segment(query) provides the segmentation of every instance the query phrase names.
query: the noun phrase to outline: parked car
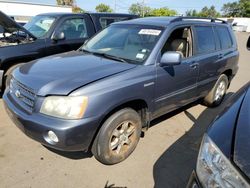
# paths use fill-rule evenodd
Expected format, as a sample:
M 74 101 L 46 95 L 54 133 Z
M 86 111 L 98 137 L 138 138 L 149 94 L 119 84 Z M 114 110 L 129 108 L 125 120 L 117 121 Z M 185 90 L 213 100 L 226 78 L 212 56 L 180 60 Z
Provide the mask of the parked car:
M 13 69 L 23 63 L 29 62 L 29 61 L 46 56 L 78 49 L 85 41 L 106 26 L 113 22 L 136 18 L 138 16 L 127 14 L 99 13 L 86 13 L 82 14 L 62 13 L 49 13 L 37 15 L 23 27 L 5 14 L 0 11 L 0 85 L 4 91 L 5 85 L 9 83 L 9 76 Z
M 202 98 L 207 106 L 215 106 L 220 104 L 232 79 L 238 70 L 238 58 L 239 54 L 235 38 L 230 25 L 223 21 L 211 19 L 203 21 L 198 18 L 180 17 L 151 17 L 115 23 L 102 31 L 92 38 L 77 51 L 52 56 L 40 59 L 24 65 L 14 70 L 9 88 L 5 92 L 3 98 L 7 111 L 11 118 L 22 131 L 35 140 L 47 146 L 60 150 L 68 151 L 91 150 L 97 160 L 105 164 L 113 164 L 121 162 L 131 154 L 137 145 L 142 131 L 147 130 L 152 120 L 164 114 L 179 108 L 187 104 Z
M 250 130 L 250 82 L 237 92 L 227 105 L 227 106 L 223 112 L 217 116 L 216 120 L 211 125 L 211 126 L 203 138 L 197 162 L 196 170 L 192 173 L 187 187 L 232 187 L 243 188 L 250 187 L 249 181 L 250 179 L 250 169 L 249 165 L 250 144 L 249 140 Z
M 191 175 L 187 187 L 193 188 L 206 187 L 245 187 L 250 187 L 249 183 L 250 179 L 249 157 L 250 149 L 249 135 L 250 133 L 250 121 L 249 117 L 250 107 L 250 81 L 238 91 L 234 95 L 230 100 L 225 108 L 212 122 L 208 130 L 204 135 L 200 148 L 196 168 Z M 250 50 L 250 36 L 247 43 L 248 50 Z

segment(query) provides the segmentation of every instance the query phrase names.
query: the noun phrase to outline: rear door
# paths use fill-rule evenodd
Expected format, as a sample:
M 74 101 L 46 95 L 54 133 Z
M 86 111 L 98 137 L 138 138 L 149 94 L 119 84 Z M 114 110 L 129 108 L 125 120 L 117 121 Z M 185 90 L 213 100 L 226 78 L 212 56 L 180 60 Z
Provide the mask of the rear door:
M 220 43 L 217 37 L 216 36 L 213 26 L 205 25 L 198 25 L 194 27 L 194 32 L 195 44 L 194 53 L 196 57 L 196 61 L 199 65 L 198 87 L 198 95 L 203 96 L 207 95 L 207 94 L 211 89 L 214 85 L 219 75 L 219 65 L 218 61 L 221 57 L 219 56 L 220 52 Z
M 85 41 L 86 40 L 93 35 L 94 31 L 94 27 L 88 15 L 78 15 L 74 16 L 68 16 L 60 20 L 55 28 L 55 30 L 52 35 L 52 37 L 55 33 L 59 33 L 63 31 L 65 38 L 61 40 L 54 40 L 50 38 L 48 39 L 46 43 L 47 47 L 46 51 L 46 55 L 48 55 L 65 52 L 73 50 L 77 50 Z
M 234 71 L 237 71 L 237 66 L 239 55 L 237 49 L 236 51 L 237 47 L 234 44 L 232 36 L 230 33 L 228 26 L 224 25 L 226 26 L 221 25 L 223 26 L 218 26 L 214 27 L 216 33 L 219 41 L 220 41 L 220 49 L 218 55 L 217 69 L 221 71 L 218 73 L 221 73 L 226 70 L 232 70 L 232 71 L 233 76 L 236 72 Z

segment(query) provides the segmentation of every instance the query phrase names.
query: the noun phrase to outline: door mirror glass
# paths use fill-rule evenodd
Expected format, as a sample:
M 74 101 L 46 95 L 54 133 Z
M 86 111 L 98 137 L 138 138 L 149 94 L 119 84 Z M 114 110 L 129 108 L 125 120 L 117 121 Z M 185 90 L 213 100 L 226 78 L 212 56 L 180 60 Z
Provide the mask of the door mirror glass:
M 52 36 L 52 40 L 56 41 L 60 40 L 64 40 L 65 39 L 65 35 L 64 32 L 58 32 L 54 33 L 54 35 Z
M 169 51 L 171 52 L 166 52 L 162 55 L 161 60 L 160 62 L 161 66 L 165 66 L 169 65 L 167 66 L 179 65 L 181 62 L 182 57 L 180 53 L 176 52 L 172 51 L 174 52 Z
M 250 50 L 250 35 L 247 42 L 247 49 Z

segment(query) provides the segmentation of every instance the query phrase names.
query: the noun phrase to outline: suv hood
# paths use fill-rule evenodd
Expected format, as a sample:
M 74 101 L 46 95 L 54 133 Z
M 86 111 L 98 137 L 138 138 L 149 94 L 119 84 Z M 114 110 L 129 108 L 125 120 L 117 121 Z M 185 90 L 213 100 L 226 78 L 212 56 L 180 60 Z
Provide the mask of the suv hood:
M 2 26 L 5 31 L 11 33 L 18 31 L 22 31 L 26 33 L 31 37 L 35 39 L 36 39 L 36 37 L 23 27 L 17 23 L 12 19 L 8 16 L 2 12 L 0 10 L 0 26 Z
M 246 94 L 239 113 L 238 120 L 236 127 L 235 137 L 234 146 L 234 154 L 233 152 L 234 159 L 233 159 L 236 165 L 240 168 L 242 172 L 244 172 L 246 176 L 250 179 L 250 129 L 250 83 Z
M 40 96 L 53 95 L 67 95 L 73 91 L 83 86 L 104 78 L 111 76 L 136 67 L 136 65 L 125 63 L 115 61 L 85 53 L 76 51 L 60 54 L 44 58 L 26 64 L 16 69 L 13 73 L 13 77 L 27 87 L 33 89 L 36 94 Z

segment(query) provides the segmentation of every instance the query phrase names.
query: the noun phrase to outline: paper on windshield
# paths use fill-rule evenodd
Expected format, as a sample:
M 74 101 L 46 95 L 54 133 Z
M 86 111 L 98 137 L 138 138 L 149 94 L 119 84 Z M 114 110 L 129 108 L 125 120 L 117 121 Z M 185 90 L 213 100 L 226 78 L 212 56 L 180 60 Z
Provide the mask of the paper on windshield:
M 161 31 L 162 30 L 148 29 L 141 29 L 139 32 L 139 34 L 144 35 L 152 35 L 156 36 L 160 35 Z
M 144 58 L 144 54 L 138 53 L 136 56 L 137 59 L 143 59 Z

